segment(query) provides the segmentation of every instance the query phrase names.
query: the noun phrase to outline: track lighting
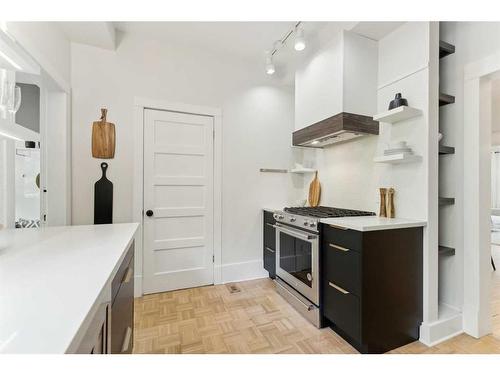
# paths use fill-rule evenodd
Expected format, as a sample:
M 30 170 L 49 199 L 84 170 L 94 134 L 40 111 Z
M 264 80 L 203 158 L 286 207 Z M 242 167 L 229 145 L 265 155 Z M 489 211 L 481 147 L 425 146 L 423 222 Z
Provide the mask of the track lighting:
M 272 50 L 268 51 L 266 57 L 266 63 L 265 67 L 267 75 L 271 75 L 275 73 L 275 66 L 273 62 L 273 57 L 285 44 L 291 35 L 295 33 L 294 49 L 297 51 L 301 51 L 305 49 L 306 45 L 304 36 L 304 32 L 301 26 L 301 22 L 299 21 L 279 40 L 274 43 Z
M 295 28 L 295 39 L 294 48 L 296 51 L 300 51 L 304 50 L 306 46 L 304 36 L 304 32 L 300 24 Z
M 275 67 L 273 62 L 273 58 L 271 53 L 268 53 L 266 57 L 266 64 L 265 68 L 266 70 L 266 74 L 271 75 L 275 73 Z

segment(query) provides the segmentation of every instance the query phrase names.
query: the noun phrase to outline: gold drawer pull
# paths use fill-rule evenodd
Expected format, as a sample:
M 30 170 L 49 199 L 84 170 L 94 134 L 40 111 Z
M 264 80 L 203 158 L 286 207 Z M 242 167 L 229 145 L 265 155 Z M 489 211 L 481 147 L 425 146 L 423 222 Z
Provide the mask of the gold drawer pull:
M 329 246 L 336 249 L 346 252 L 350 251 L 350 249 L 337 245 L 330 243 Z
M 132 333 L 132 328 L 129 326 L 128 326 L 126 331 L 124 339 L 122 345 L 121 351 L 122 353 L 127 352 L 130 346 L 130 341 Z
M 331 282 L 329 282 L 329 286 L 339 291 L 344 294 L 349 294 L 351 293 L 346 290 L 336 285 Z
M 332 224 L 329 224 L 330 227 L 337 229 L 343 230 L 347 230 L 349 229 L 341 226 L 340 226 Z
M 126 283 L 130 282 L 131 279 L 133 275 L 133 270 L 130 265 L 127 269 L 127 271 L 122 280 L 122 283 Z

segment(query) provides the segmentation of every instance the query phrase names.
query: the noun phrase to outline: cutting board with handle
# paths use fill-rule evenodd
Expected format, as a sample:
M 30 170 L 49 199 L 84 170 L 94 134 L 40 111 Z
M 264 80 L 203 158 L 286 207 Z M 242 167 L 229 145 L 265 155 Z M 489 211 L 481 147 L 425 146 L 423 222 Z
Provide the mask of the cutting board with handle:
M 108 163 L 104 162 L 101 163 L 102 177 L 95 183 L 94 188 L 94 224 L 108 224 L 112 223 L 113 199 L 113 184 L 106 176 L 106 172 L 108 167 Z
M 321 191 L 321 187 L 320 182 L 318 178 L 318 173 L 316 170 L 314 178 L 310 184 L 309 189 L 308 201 L 310 206 L 313 207 L 317 207 L 319 204 Z
M 114 158 L 115 150 L 115 125 L 112 123 L 106 121 L 107 109 L 103 108 L 101 110 L 101 117 L 100 121 L 93 122 L 92 131 L 92 155 L 94 158 L 109 159 Z

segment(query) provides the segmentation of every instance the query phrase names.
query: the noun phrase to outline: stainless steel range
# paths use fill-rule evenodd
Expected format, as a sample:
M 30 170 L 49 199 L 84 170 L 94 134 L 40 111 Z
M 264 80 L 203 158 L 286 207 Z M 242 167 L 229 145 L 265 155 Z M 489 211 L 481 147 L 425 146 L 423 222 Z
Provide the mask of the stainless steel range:
M 281 211 L 274 212 L 276 235 L 276 281 L 279 293 L 317 327 L 320 327 L 320 316 L 319 312 L 320 300 L 319 292 L 320 278 L 319 248 L 320 244 L 320 218 L 355 216 L 371 216 L 376 214 L 371 212 L 319 206 L 317 207 L 289 207 Z

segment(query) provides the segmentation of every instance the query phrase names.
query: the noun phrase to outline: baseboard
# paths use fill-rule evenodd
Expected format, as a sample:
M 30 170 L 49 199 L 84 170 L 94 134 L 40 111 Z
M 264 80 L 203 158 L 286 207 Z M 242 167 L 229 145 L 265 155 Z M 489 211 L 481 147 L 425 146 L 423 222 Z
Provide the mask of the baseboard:
M 428 346 L 433 346 L 438 344 L 462 333 L 463 333 L 462 313 L 458 312 L 441 318 L 437 321 L 428 323 L 424 322 L 420 327 L 420 342 Z
M 215 268 L 219 268 L 222 275 L 220 284 L 258 279 L 268 277 L 268 272 L 263 267 L 263 260 L 260 259 L 251 261 L 234 263 L 223 264 L 222 266 L 215 266 Z M 134 295 L 136 298 L 143 296 L 142 283 L 142 275 L 135 275 L 134 280 Z M 220 271 L 216 269 L 215 272 Z
M 134 296 L 135 298 L 140 297 L 143 295 L 142 284 L 142 275 L 135 275 L 134 278 Z
M 234 282 L 250 280 L 268 277 L 268 272 L 264 270 L 263 265 L 263 259 L 234 263 L 223 264 L 220 266 L 222 275 L 221 280 L 222 284 L 230 282 Z

